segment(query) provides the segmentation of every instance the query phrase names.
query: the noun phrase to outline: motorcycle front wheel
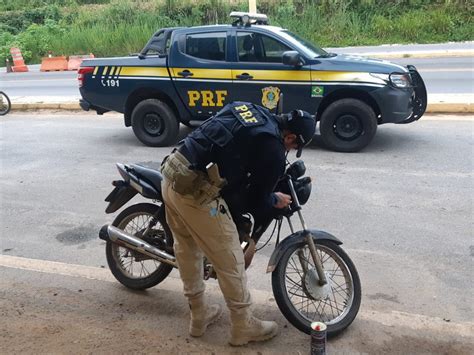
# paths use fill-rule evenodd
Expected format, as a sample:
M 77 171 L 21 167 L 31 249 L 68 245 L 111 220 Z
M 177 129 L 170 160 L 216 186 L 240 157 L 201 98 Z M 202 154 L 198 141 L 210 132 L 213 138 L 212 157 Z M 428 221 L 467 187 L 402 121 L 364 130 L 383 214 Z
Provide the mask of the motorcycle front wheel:
M 172 266 L 153 259 L 145 255 L 121 246 L 111 242 L 106 242 L 106 252 L 107 262 L 112 273 L 117 280 L 128 288 L 139 290 L 147 289 L 156 285 L 163 281 L 169 274 L 173 268 Z M 140 203 L 129 207 L 124 210 L 117 216 L 112 225 L 125 231 L 133 235 L 138 236 L 146 229 L 151 222 L 154 216 L 157 216 L 156 224 L 147 235 L 146 241 L 161 249 L 165 249 L 168 253 L 172 252 L 173 238 L 165 219 L 164 207 L 146 203 Z
M 276 269 L 272 272 L 272 286 L 275 299 L 281 312 L 290 323 L 298 329 L 308 334 L 311 333 L 311 322 L 324 322 L 327 326 L 327 336 L 329 337 L 337 335 L 349 326 L 355 318 L 359 310 L 361 299 L 361 284 L 356 268 L 348 256 L 336 243 L 326 240 L 315 240 L 316 249 L 321 259 L 328 283 L 321 286 L 308 246 L 305 242 L 291 245 L 284 251 Z

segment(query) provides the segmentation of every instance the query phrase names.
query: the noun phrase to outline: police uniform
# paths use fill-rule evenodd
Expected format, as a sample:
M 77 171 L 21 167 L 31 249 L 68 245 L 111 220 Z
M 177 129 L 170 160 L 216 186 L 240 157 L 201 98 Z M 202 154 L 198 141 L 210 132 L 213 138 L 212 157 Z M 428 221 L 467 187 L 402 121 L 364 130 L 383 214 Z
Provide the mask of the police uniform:
M 174 250 L 184 287 L 184 292 L 191 306 L 191 336 L 194 323 L 202 326 L 196 333 L 202 335 L 212 315 L 205 315 L 206 306 L 203 297 L 205 286 L 203 280 L 203 253 L 213 265 L 227 305 L 231 313 L 232 327 L 231 344 L 240 345 L 253 340 L 262 340 L 274 336 L 277 331 L 276 323 L 260 321 L 252 317 L 250 311 L 251 300 L 247 285 L 243 254 L 234 222 L 226 199 L 232 201 L 244 191 L 255 208 L 254 213 L 261 210 L 264 215 L 273 207 L 272 192 L 285 167 L 285 148 L 278 119 L 264 108 L 248 103 L 238 102 L 228 105 L 215 116 L 205 122 L 181 142 L 181 146 L 163 162 L 163 196 L 165 203 L 167 221 L 174 235 Z M 211 177 L 206 171 L 212 163 L 218 164 L 219 177 Z M 237 216 L 243 207 L 237 205 L 232 208 Z M 245 329 L 249 329 L 256 334 L 254 339 Z

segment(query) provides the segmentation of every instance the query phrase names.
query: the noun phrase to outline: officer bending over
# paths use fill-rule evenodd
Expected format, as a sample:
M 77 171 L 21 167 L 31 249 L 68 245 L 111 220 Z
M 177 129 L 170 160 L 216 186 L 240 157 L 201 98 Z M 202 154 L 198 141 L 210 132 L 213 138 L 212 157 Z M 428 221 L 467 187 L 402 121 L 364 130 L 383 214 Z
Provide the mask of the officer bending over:
M 162 170 L 164 177 L 162 189 L 166 210 L 166 218 L 174 237 L 174 248 L 180 274 L 191 311 L 191 318 L 189 331 L 192 336 L 202 336 L 208 325 L 218 319 L 222 311 L 219 305 L 208 306 L 204 300 L 203 253 L 212 264 L 230 313 L 231 323 L 230 344 L 236 346 L 272 338 L 279 331 L 274 321 L 262 321 L 252 316 L 250 295 L 248 291 L 243 252 L 240 245 L 238 233 L 232 215 L 236 218 L 244 212 L 251 212 L 255 220 L 270 215 L 273 208 L 284 208 L 290 206 L 291 196 L 274 191 L 279 178 L 285 173 L 286 151 L 296 149 L 299 158 L 302 149 L 313 137 L 315 130 L 315 120 L 308 113 L 298 110 L 288 115 L 278 116 L 271 114 L 266 108 L 243 102 L 236 102 L 226 106 L 215 116 L 205 122 L 182 141 L 180 147 L 164 160 Z

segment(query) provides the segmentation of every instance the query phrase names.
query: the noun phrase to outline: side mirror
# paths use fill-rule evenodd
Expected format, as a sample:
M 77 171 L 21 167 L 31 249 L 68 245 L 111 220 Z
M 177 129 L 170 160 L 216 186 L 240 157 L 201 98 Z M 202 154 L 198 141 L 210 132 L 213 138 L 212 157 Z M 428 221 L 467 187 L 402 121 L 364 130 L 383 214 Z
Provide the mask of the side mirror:
M 282 57 L 282 61 L 284 65 L 297 66 L 302 66 L 303 62 L 300 54 L 296 51 L 288 51 L 284 52 Z

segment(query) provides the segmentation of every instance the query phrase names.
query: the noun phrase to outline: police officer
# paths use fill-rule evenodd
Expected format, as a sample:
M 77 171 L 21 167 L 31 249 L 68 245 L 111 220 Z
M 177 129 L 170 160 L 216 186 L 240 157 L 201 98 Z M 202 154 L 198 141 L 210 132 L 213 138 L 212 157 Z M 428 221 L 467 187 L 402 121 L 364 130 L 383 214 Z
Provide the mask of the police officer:
M 310 114 L 299 110 L 287 115 L 276 116 L 264 108 L 250 103 L 236 102 L 226 106 L 216 115 L 205 122 L 182 141 L 180 147 L 167 157 L 162 166 L 163 180 L 163 196 L 166 207 L 166 218 L 175 238 L 174 248 L 180 274 L 191 311 L 189 333 L 193 336 L 202 336 L 209 325 L 218 319 L 222 311 L 219 305 L 208 306 L 204 300 L 203 261 L 204 254 L 212 264 L 231 316 L 231 333 L 230 344 L 236 346 L 243 345 L 249 342 L 269 339 L 277 334 L 278 328 L 276 322 L 259 320 L 251 315 L 251 302 L 244 265 L 244 258 L 232 213 L 236 219 L 241 212 L 250 211 L 256 220 L 272 213 L 273 208 L 287 208 L 291 203 L 291 196 L 274 190 L 278 180 L 284 173 L 287 152 L 295 148 L 299 158 L 302 149 L 313 137 L 315 130 L 315 120 Z

